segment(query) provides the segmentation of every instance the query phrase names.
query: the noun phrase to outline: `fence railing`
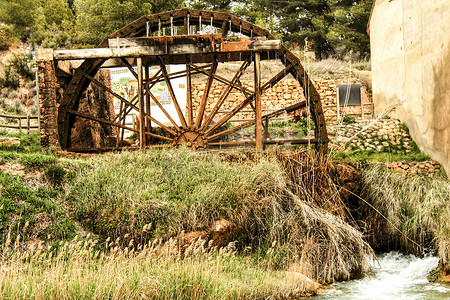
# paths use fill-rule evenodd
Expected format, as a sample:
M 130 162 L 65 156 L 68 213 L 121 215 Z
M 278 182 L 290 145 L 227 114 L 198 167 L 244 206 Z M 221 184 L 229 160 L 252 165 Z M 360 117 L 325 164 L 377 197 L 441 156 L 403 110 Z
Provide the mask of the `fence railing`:
M 18 124 L 14 125 L 15 124 L 0 124 L 0 128 L 6 128 L 19 129 L 20 132 L 24 129 L 26 129 L 28 134 L 29 132 L 30 134 L 31 129 L 39 129 L 39 121 L 37 125 L 33 125 L 31 124 L 31 120 L 39 120 L 39 116 L 32 116 L 28 115 L 24 116 L 16 115 L 10 115 L 0 114 L 0 118 L 11 119 L 16 119 L 18 120 Z M 22 124 L 24 119 L 26 124 Z

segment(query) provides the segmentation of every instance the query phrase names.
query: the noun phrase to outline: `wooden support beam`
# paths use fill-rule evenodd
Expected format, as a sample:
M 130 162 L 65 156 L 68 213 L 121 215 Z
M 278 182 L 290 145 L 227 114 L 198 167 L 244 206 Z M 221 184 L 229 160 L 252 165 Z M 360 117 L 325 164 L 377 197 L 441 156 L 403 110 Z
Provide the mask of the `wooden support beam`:
M 149 86 L 145 84 L 143 88 L 146 89 L 145 93 L 145 97 L 146 115 L 147 113 L 150 117 L 151 115 L 151 108 L 150 97 L 148 88 Z M 147 79 L 149 79 L 150 74 L 149 65 L 145 66 L 145 73 L 144 80 Z M 151 132 L 151 120 L 147 119 L 146 126 L 146 130 L 149 132 Z
M 142 58 L 138 56 L 137 60 L 137 64 L 138 84 L 138 91 L 139 112 L 140 110 L 139 117 L 139 141 L 140 149 L 143 150 L 146 144 L 145 127 L 145 118 L 144 120 L 145 112 L 145 101 L 143 93 L 143 71 Z
M 191 71 L 190 64 L 189 61 L 186 65 L 186 82 L 187 86 L 186 93 L 186 102 L 188 125 L 190 127 L 192 127 L 193 123 L 193 114 L 192 95 L 192 88 Z
M 260 58 L 260 52 L 254 52 L 254 75 L 255 97 L 255 116 L 256 124 L 255 128 L 256 142 L 256 148 L 259 150 L 263 150 L 262 124 L 261 100 L 261 81 Z

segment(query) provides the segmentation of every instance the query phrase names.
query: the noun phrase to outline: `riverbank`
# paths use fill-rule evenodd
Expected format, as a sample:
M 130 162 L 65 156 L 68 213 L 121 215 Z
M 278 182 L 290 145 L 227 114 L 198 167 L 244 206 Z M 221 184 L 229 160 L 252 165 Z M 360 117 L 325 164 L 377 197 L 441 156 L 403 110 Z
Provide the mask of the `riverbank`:
M 140 290 L 148 297 L 171 298 L 174 294 L 189 298 L 206 298 L 279 297 L 298 297 L 316 294 L 319 284 L 358 277 L 368 272 L 368 260 L 371 250 L 359 231 L 319 206 L 319 203 L 337 206 L 338 197 L 329 198 L 332 185 L 325 162 L 307 156 L 306 152 L 292 152 L 288 155 L 233 152 L 221 153 L 192 152 L 186 149 L 120 153 L 71 158 L 56 156 L 50 151 L 43 151 L 31 142 L 2 149 L 0 154 L 2 170 L 0 174 L 2 252 L 3 256 L 1 284 L 5 286 L 3 297 L 31 295 L 38 298 L 81 297 L 93 298 L 112 297 L 135 297 Z M 307 177 L 294 184 L 286 174 L 286 163 L 295 160 L 315 169 L 315 177 Z M 140 264 L 153 271 L 135 269 Z M 144 278 L 155 278 L 153 287 Z M 29 136 L 18 135 L 19 138 L 31 140 Z M 315 185 L 308 184 L 308 180 L 315 180 Z M 99 283 L 94 278 L 103 278 Z
M 136 297 L 141 293 L 149 298 L 170 298 L 177 294 L 187 298 L 217 298 L 270 297 L 281 298 L 314 295 L 322 283 L 359 278 L 370 271 L 371 248 L 366 240 L 376 247 L 370 227 L 361 226 L 364 214 L 375 224 L 387 225 L 372 212 L 364 212 L 366 203 L 352 197 L 351 191 L 362 198 L 368 196 L 353 188 L 361 185 L 361 180 L 375 188 L 381 182 L 368 182 L 368 175 L 344 163 L 335 162 L 299 151 L 269 152 L 192 152 L 186 149 L 75 156 L 39 149 L 35 136 L 17 135 L 22 144 L 4 147 L 0 153 L 0 189 L 2 193 L 1 205 L 2 281 L 4 297 L 32 295 L 41 298 L 79 297 L 96 298 L 109 297 L 113 298 Z M 442 180 L 443 187 L 436 189 L 445 200 L 448 181 Z M 373 169 L 385 180 L 393 172 Z M 391 198 L 380 194 L 365 201 L 375 206 L 374 198 Z M 432 206 L 429 212 L 447 209 L 440 206 Z M 389 238 L 401 239 L 404 235 L 400 234 Z M 417 181 L 414 186 L 422 186 L 425 182 Z M 429 244 L 447 255 L 435 244 Z M 431 176 L 426 182 L 436 180 Z

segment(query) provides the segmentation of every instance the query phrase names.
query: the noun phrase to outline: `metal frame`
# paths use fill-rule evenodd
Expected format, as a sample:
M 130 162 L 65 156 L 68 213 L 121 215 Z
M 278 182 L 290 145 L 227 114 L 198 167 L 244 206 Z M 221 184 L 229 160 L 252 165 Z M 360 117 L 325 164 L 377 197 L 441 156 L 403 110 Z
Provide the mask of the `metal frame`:
M 96 49 L 55 51 L 54 60 L 85 60 L 75 68 L 58 110 L 58 127 L 60 142 L 63 149 L 88 152 L 121 149 L 123 145 L 124 130 L 130 130 L 139 134 L 139 148 L 154 147 L 167 147 L 185 145 L 194 149 L 214 147 L 255 146 L 259 150 L 270 144 L 315 144 L 317 149 L 323 152 L 327 151 L 328 137 L 320 97 L 298 58 L 282 45 L 277 46 L 276 39 L 266 30 L 227 13 L 187 9 L 181 9 L 142 17 L 105 38 Z M 270 140 L 267 128 L 270 119 L 286 112 L 290 112 L 309 106 L 311 118 L 316 125 L 314 138 L 307 140 Z M 117 128 L 115 145 L 92 149 L 74 149 L 71 144 L 71 132 L 76 118 L 84 118 L 112 126 Z M 261 94 L 288 75 L 292 74 L 298 81 L 304 92 L 305 99 L 310 99 L 310 102 L 304 101 L 262 116 L 261 103 Z M 90 84 L 95 84 L 120 100 L 120 112 L 110 121 L 77 111 L 83 93 Z M 127 66 L 138 80 L 138 94 L 133 100 L 128 101 L 94 78 L 101 67 L 113 66 Z M 181 125 L 177 125 L 172 116 L 166 112 L 151 92 L 151 86 L 162 81 L 166 82 Z M 204 92 L 198 111 L 194 114 L 191 91 L 191 78 L 192 74 L 204 74 L 207 78 Z M 260 61 L 278 56 L 285 68 L 265 83 L 261 83 Z M 175 95 L 170 79 L 187 76 L 187 100 L 186 115 L 184 115 Z M 253 125 L 256 129 L 256 140 L 247 142 L 226 142 L 217 139 Z M 231 128 L 224 128 L 224 124 L 249 104 L 255 112 L 255 119 Z M 231 80 L 222 77 L 216 74 L 218 63 L 230 61 L 242 61 L 241 67 Z M 225 84 L 219 100 L 208 115 L 205 108 L 213 81 L 218 81 Z M 239 103 L 229 112 L 220 116 L 219 111 L 227 99 L 233 89 L 244 93 L 245 99 Z M 190 35 L 189 28 L 194 24 L 213 25 L 221 33 L 206 35 L 202 34 Z M 254 64 L 254 90 L 243 87 L 240 81 L 241 76 L 252 63 Z M 170 121 L 171 125 L 163 124 L 152 116 L 150 109 L 150 100 L 155 102 Z M 185 35 L 173 37 L 160 36 L 161 29 L 175 26 L 183 26 Z M 139 128 L 125 127 L 125 118 L 132 110 L 139 114 Z M 170 64 L 186 64 L 186 71 L 169 73 L 166 66 Z M 225 38 L 230 31 L 237 33 L 243 38 L 236 42 L 229 41 Z M 148 70 L 149 66 L 159 66 L 159 71 L 150 79 Z M 157 133 L 151 125 L 156 124 L 161 128 Z M 137 73 L 132 69 L 137 65 Z

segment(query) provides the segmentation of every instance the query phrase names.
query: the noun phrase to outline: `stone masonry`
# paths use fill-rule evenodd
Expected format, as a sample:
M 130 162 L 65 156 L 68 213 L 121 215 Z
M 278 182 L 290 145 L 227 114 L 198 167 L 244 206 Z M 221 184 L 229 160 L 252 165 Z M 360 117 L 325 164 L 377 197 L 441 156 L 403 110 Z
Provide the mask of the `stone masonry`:
M 282 108 L 304 100 L 303 91 L 297 81 L 293 79 L 286 79 L 278 83 L 273 87 L 265 91 L 261 97 L 263 110 L 274 110 Z M 327 121 L 336 120 L 337 116 L 337 91 L 336 87 L 338 84 L 347 83 L 347 81 L 335 80 L 313 79 L 313 83 L 318 91 L 320 95 L 322 102 L 324 114 Z M 226 88 L 224 84 L 215 81 L 212 86 L 206 106 L 206 114 L 208 115 L 219 100 L 222 92 Z M 226 101 L 219 111 L 228 111 L 234 108 L 237 104 L 246 98 L 240 91 L 233 90 L 228 97 Z M 192 95 L 194 110 L 194 114 L 200 105 L 204 91 L 205 82 L 195 82 L 192 87 Z M 362 103 L 371 103 L 372 101 L 370 94 L 363 85 Z M 254 118 L 254 112 L 244 112 L 238 114 L 234 119 L 247 119 Z M 355 107 L 347 107 L 346 113 L 360 114 L 360 106 Z M 248 88 L 253 89 L 253 82 L 244 80 L 243 85 Z M 365 106 L 365 113 L 371 113 L 371 106 Z M 353 78 L 349 83 L 358 83 Z M 247 106 L 244 110 L 251 110 L 251 106 Z

